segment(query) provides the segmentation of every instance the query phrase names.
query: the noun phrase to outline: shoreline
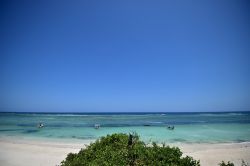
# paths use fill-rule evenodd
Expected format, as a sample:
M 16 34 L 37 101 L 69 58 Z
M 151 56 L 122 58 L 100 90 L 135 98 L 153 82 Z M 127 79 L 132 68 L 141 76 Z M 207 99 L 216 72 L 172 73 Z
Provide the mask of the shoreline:
M 78 153 L 80 149 L 85 147 L 96 140 L 76 140 L 78 141 L 58 139 L 57 140 L 43 139 L 34 139 L 30 138 L 5 136 L 0 136 L 0 163 L 6 166 L 44 166 L 42 165 L 54 166 L 60 164 L 61 161 L 65 159 L 68 153 Z M 229 161 L 233 162 L 236 166 L 241 164 L 243 159 L 246 163 L 250 163 L 250 142 L 232 143 L 190 143 L 192 144 L 176 142 L 178 143 L 166 143 L 166 145 L 179 147 L 183 153 L 183 157 L 187 155 L 192 157 L 197 160 L 200 160 L 201 166 L 211 166 L 216 165 L 223 160 L 226 162 Z

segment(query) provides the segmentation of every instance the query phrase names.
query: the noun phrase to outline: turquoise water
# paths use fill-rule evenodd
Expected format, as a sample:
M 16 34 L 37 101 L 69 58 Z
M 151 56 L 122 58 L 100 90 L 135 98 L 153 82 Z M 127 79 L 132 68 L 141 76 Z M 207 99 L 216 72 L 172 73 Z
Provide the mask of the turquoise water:
M 187 142 L 198 143 L 207 142 L 211 143 L 222 142 L 241 142 L 250 141 L 250 112 L 231 112 L 229 113 L 118 113 L 83 113 L 79 114 L 65 113 L 61 114 L 57 113 L 50 114 L 40 113 L 0 113 L 0 136 L 18 136 L 30 138 L 73 139 L 73 140 L 96 139 L 107 134 L 137 132 L 144 141 L 169 142 Z M 168 130 L 166 125 L 171 125 L 175 126 L 175 130 Z M 46 126 L 42 128 L 36 128 L 40 121 Z M 102 126 L 98 129 L 94 128 L 94 124 L 99 124 Z

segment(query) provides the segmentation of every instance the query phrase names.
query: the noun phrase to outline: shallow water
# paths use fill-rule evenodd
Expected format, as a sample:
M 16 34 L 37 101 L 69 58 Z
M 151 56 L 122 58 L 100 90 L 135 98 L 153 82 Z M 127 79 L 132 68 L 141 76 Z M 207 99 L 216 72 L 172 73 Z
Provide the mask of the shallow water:
M 206 142 L 210 143 L 225 142 L 239 142 L 250 141 L 250 112 L 233 112 L 228 113 L 80 113 L 73 114 L 71 113 L 14 113 L 0 113 L 0 136 L 17 136 L 39 138 L 72 139 L 76 140 L 95 139 L 105 135 L 119 132 L 122 133 L 137 132 L 144 141 L 169 142 L 184 142 L 199 143 Z M 42 128 L 36 128 L 40 121 L 46 126 Z M 174 130 L 167 129 L 167 125 L 175 126 Z M 94 124 L 99 124 L 102 126 L 98 129 L 94 128 Z

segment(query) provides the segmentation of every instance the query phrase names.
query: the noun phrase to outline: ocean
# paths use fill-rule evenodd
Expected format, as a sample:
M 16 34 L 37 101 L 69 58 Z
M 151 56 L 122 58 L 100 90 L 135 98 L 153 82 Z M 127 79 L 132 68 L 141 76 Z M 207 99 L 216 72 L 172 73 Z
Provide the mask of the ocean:
M 84 140 L 92 140 L 97 139 L 108 134 L 117 133 L 137 133 L 141 139 L 147 142 L 151 142 L 154 141 L 160 143 L 164 142 L 169 143 L 183 142 L 188 143 L 220 143 L 243 142 L 250 141 L 250 112 L 209 112 L 203 113 L 199 112 L 191 113 L 128 113 L 8 113 L 0 113 L 0 137 L 5 136 L 29 138 L 36 139 L 59 139 L 75 141 Z M 38 128 L 37 126 L 40 122 L 44 124 L 44 127 Z M 95 124 L 100 124 L 100 129 L 95 129 Z M 170 130 L 167 126 L 174 126 L 174 130 Z

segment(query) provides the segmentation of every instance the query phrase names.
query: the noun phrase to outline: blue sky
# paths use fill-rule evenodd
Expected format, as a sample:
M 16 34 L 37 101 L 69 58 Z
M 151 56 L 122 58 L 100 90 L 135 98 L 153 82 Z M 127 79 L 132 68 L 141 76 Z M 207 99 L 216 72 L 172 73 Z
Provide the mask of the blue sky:
M 117 0 L 109 1 L 86 0 L 82 1 L 43 1 L 0 1 L 0 77 L 0 111 L 85 111 L 89 112 L 98 111 L 250 111 L 250 6 L 249 1 L 235 0 L 209 0 L 181 1 L 165 0 L 159 1 L 135 0 L 121 1 Z

